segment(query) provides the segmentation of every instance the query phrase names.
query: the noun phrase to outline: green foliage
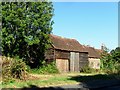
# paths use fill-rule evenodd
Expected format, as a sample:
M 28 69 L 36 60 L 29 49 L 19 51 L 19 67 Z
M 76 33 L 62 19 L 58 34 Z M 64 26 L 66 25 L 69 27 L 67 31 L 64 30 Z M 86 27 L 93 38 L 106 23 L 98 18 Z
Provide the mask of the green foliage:
M 25 63 L 21 60 L 19 59 L 15 59 L 11 66 L 11 71 L 13 78 L 23 79 L 25 77 L 27 68 Z
M 3 56 L 2 59 L 3 63 L 2 64 L 2 79 L 3 83 L 12 82 L 15 78 L 18 79 L 25 79 L 26 74 L 27 76 L 26 68 L 27 70 L 26 65 L 22 60 L 15 58 L 17 59 L 15 59 L 8 57 Z
M 45 51 L 48 47 L 50 42 L 49 38 L 49 34 L 51 33 L 53 21 L 52 22 L 53 10 L 53 6 L 51 2 L 2 2 L 2 50 L 3 55 L 12 57 L 17 56 L 18 56 L 24 60 L 27 64 L 31 66 L 31 68 L 39 67 L 42 62 L 44 59 L 44 53 Z
M 111 50 L 111 52 L 109 53 L 105 52 L 102 54 L 101 63 L 101 69 L 105 72 L 109 74 L 114 73 L 119 73 L 120 69 L 119 71 L 120 65 L 120 49 L 118 46 L 115 50 Z
M 50 62 L 52 63 L 44 65 L 38 69 L 32 69 L 31 71 L 32 73 L 43 74 L 50 74 L 59 73 L 59 72 L 55 64 L 55 62 Z
M 80 72 L 85 73 L 94 73 L 98 71 L 94 69 L 89 67 L 88 65 L 84 66 L 80 71 Z

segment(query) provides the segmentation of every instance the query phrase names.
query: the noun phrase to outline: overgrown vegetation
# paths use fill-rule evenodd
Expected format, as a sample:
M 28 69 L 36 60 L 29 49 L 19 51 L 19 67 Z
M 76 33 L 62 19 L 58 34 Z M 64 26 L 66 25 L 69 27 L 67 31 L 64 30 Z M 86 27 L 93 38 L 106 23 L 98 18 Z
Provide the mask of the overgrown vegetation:
M 85 65 L 82 69 L 81 67 L 80 73 L 99 73 L 102 72 L 98 69 L 91 68 L 89 65 Z
M 113 74 L 111 73 L 118 74 L 120 75 L 120 47 L 118 47 L 114 50 L 110 51 L 110 53 L 108 53 L 105 49 L 104 51 L 101 58 L 101 68 L 103 71 L 104 72 L 105 72 L 109 74 Z
M 96 73 L 96 70 L 92 68 L 91 68 L 87 65 L 83 67 L 80 71 L 82 73 Z
M 44 62 L 43 61 L 44 65 L 43 66 L 37 69 L 31 69 L 30 71 L 31 73 L 42 74 L 52 74 L 59 73 L 59 72 L 55 64 L 55 62 L 52 62 L 48 64 L 44 64 L 46 63 Z
M 15 78 L 16 79 L 23 79 L 24 80 L 27 74 L 26 69 L 27 71 L 26 65 L 23 61 L 17 58 L 14 59 L 9 57 L 2 56 L 2 63 L 3 61 L 2 66 L 2 82 L 5 83 L 13 82 Z
M 21 80 L 25 81 L 30 79 L 28 78 L 31 78 L 30 74 L 32 73 L 33 74 L 54 74 L 59 73 L 58 69 L 56 67 L 55 62 L 51 62 L 50 64 L 45 64 L 45 63 L 44 61 L 44 65 L 41 67 L 37 69 L 32 69 L 28 66 L 20 59 L 18 57 L 14 57 L 14 59 L 9 57 L 2 56 L 2 63 L 3 61 L 2 66 L 2 82 L 3 84 L 7 84 L 15 82 L 17 80 Z

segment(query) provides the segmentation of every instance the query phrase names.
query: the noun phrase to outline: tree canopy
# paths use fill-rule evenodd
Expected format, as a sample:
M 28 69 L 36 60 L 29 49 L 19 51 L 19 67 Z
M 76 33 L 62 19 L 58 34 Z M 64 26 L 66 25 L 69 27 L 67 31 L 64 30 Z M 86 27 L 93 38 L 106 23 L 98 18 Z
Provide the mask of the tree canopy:
M 54 9 L 53 8 L 52 2 L 2 2 L 2 54 L 6 56 L 15 57 L 13 56 L 18 56 L 21 58 L 29 65 L 33 68 L 39 67 L 44 59 L 44 54 L 49 44 L 49 34 L 51 33 L 52 29 L 52 25 L 53 23 L 52 18 Z

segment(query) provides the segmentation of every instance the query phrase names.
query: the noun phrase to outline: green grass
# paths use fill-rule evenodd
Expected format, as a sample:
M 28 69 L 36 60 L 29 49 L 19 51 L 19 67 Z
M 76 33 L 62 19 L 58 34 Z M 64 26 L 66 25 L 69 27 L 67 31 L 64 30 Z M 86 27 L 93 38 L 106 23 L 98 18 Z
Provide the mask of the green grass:
M 54 86 L 64 84 L 76 84 L 77 82 L 73 80 L 68 79 L 71 77 L 66 76 L 62 75 L 64 76 L 56 75 L 48 75 L 48 77 L 47 77 L 44 75 L 42 75 L 38 76 L 42 79 L 34 80 L 21 81 L 17 81 L 2 85 L 3 88 L 14 88 L 29 87 L 31 85 L 35 85 L 39 87 L 43 87 L 52 86 L 53 85 Z
M 24 81 L 20 80 L 16 80 L 7 84 L 3 84 L 2 87 L 5 88 L 20 88 L 29 87 L 30 85 L 34 85 L 38 87 L 42 87 L 55 86 L 61 85 L 74 84 L 79 84 L 77 83 L 88 81 L 100 79 L 106 79 L 104 80 L 109 79 L 114 79 L 115 77 L 115 75 L 98 74 L 87 74 L 73 73 L 70 73 L 66 74 L 59 74 L 43 75 L 37 74 L 33 74 L 31 75 L 35 77 L 29 79 L 29 80 Z

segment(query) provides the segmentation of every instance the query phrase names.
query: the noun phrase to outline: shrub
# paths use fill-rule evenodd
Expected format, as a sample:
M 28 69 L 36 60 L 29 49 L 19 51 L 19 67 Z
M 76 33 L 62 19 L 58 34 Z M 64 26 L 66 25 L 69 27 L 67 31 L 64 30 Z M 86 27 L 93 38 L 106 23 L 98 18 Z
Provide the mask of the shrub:
M 3 83 L 5 83 L 10 82 L 14 80 L 14 78 L 19 79 L 25 79 L 25 75 L 27 74 L 26 71 L 27 67 L 26 69 L 26 65 L 21 59 L 15 58 L 15 59 L 8 57 L 3 56 L 2 59 L 2 63 L 3 61 L 2 66 L 2 79 Z
M 11 67 L 11 73 L 13 77 L 13 78 L 24 79 L 25 77 L 27 68 L 25 63 L 21 60 L 19 59 L 15 59 L 12 64 Z
M 2 81 L 5 82 L 10 82 L 8 81 L 12 80 L 11 71 L 11 65 L 12 59 L 8 57 L 2 56 Z
M 50 74 L 59 73 L 59 72 L 55 64 L 55 62 L 51 62 L 50 64 L 45 64 L 41 67 L 37 69 L 32 69 L 32 71 L 31 69 L 32 73 L 45 74 Z
M 120 75 L 120 64 L 119 64 L 116 69 L 117 69 L 117 74 Z
M 118 68 L 120 68 L 120 64 L 116 61 L 115 62 L 112 58 L 110 61 L 110 58 L 108 62 L 104 61 L 102 61 L 104 65 L 104 67 L 101 67 L 101 70 L 106 73 L 109 74 L 115 74 L 119 73 L 120 69 Z M 105 64 L 106 63 L 108 64 Z
M 101 71 L 102 69 L 105 73 L 110 74 L 119 74 L 120 70 L 119 67 L 120 69 L 120 49 L 118 46 L 115 50 L 111 50 L 110 53 L 109 53 L 105 51 L 102 53 L 101 62 Z
M 92 68 L 91 68 L 87 65 L 85 66 L 82 68 L 81 68 L 80 72 L 87 73 L 94 73 L 98 71 L 99 70 L 96 70 Z

